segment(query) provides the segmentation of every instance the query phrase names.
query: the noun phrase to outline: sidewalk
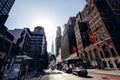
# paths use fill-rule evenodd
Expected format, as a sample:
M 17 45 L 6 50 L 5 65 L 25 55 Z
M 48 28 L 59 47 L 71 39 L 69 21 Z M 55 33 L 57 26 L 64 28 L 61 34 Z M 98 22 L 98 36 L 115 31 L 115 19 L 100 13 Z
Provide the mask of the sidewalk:
M 27 79 L 28 80 L 39 80 L 42 76 L 43 74 L 42 73 L 38 73 L 38 72 L 34 70 L 35 71 L 33 71 L 29 73 L 28 72 Z
M 93 69 L 88 69 L 88 72 L 98 73 L 111 75 L 118 76 L 120 76 L 120 70 L 105 70 Z

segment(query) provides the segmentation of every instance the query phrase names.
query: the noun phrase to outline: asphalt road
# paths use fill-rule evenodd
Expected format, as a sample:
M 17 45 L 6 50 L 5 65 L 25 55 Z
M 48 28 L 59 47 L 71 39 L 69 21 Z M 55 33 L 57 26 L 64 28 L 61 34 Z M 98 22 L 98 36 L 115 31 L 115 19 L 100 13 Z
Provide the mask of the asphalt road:
M 56 70 L 54 71 L 49 70 L 45 70 L 45 74 L 42 76 L 32 77 L 26 80 L 120 80 L 120 77 L 116 76 L 107 75 L 103 74 L 98 74 L 90 72 L 89 72 L 87 77 L 76 76 L 76 75 L 65 73 L 61 71 Z
M 44 71 L 47 73 L 43 76 L 42 77 L 40 80 L 103 80 L 100 78 L 91 76 L 83 77 L 78 76 L 71 74 L 65 73 L 61 71 L 56 70 L 54 71 L 48 70 Z

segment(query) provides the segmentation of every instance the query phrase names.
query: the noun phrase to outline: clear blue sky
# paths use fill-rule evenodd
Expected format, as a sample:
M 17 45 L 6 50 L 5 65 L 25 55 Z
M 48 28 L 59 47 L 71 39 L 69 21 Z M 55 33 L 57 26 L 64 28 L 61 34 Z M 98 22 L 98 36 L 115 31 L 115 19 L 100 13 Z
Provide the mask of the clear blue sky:
M 70 16 L 76 16 L 76 14 L 82 10 L 86 3 L 85 0 L 16 0 L 9 14 L 9 17 L 6 23 L 6 27 L 7 25 L 8 29 L 21 28 L 28 27 L 32 32 L 34 29 L 34 27 L 39 26 L 43 26 L 45 28 L 45 32 L 47 37 L 48 47 L 48 51 L 51 51 L 51 46 L 52 40 L 55 40 L 55 37 L 56 31 L 55 31 L 57 26 L 59 26 L 63 27 L 64 24 L 67 23 L 68 20 Z

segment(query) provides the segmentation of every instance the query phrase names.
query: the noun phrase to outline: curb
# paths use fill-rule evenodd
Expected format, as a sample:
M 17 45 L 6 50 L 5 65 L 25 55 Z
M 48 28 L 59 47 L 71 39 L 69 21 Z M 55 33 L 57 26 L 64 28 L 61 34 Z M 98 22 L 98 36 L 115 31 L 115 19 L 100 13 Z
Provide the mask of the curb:
M 42 80 L 41 79 L 43 75 L 41 75 L 38 80 Z

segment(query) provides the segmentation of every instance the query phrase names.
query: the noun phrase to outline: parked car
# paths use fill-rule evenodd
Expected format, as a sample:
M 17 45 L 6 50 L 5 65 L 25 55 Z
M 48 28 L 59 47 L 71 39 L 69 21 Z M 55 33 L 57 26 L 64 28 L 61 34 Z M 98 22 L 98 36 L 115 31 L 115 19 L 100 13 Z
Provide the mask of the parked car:
M 69 67 L 68 64 L 64 64 L 63 69 L 64 72 L 68 73 L 72 73 L 72 68 Z
M 79 76 L 87 76 L 88 75 L 88 71 L 81 66 L 79 67 L 75 67 L 72 69 L 72 73 Z
M 64 72 L 68 73 L 72 73 L 72 69 L 68 67 L 65 69 L 64 68 Z

